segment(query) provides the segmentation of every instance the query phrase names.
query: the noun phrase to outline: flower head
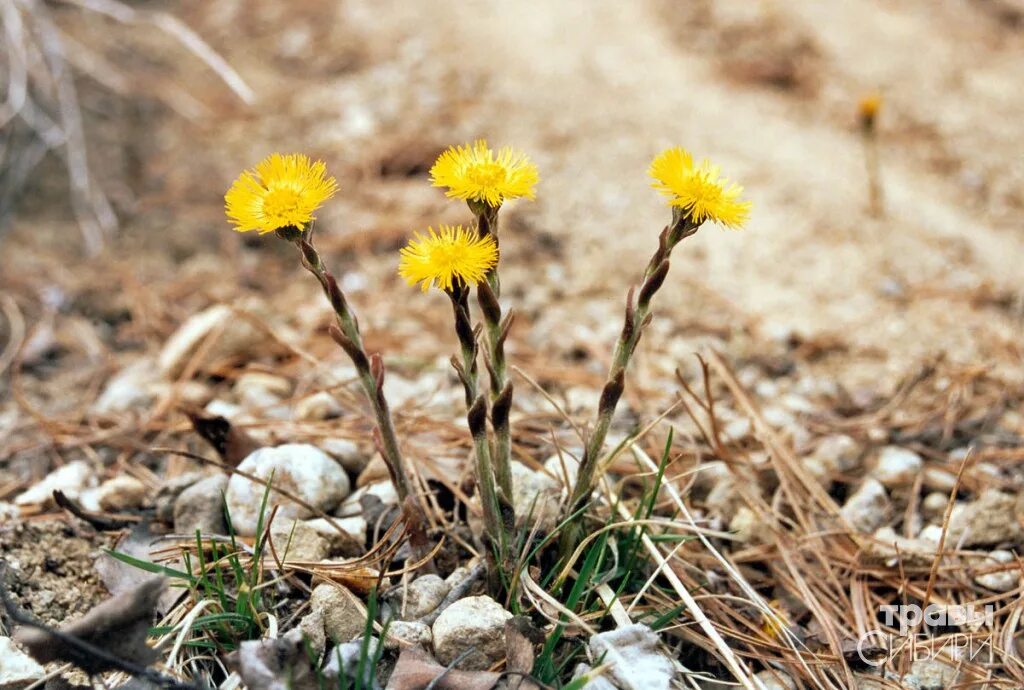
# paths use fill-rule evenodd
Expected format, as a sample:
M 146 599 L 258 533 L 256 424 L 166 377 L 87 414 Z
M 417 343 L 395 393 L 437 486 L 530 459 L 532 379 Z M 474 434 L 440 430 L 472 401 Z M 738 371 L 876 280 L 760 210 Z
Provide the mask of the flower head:
M 416 233 L 414 238 L 401 251 L 399 274 L 410 286 L 422 281 L 422 288 L 425 293 L 432 284 L 445 291 L 450 291 L 457 285 L 475 285 L 484 279 L 487 273 L 498 262 L 498 247 L 490 235 L 480 237 L 474 230 L 456 226 L 441 225 L 439 233 L 428 227 L 426 236 Z
M 290 227 L 303 229 L 314 219 L 313 212 L 336 192 L 337 184 L 334 178 L 326 175 L 326 167 L 322 161 L 313 162 L 303 154 L 283 155 L 275 152 L 256 166 L 254 170 L 242 172 L 225 195 L 227 216 L 239 233 L 254 230 L 262 234 Z
M 861 98 L 858 104 L 858 114 L 861 125 L 865 130 L 870 130 L 874 128 L 878 114 L 883 104 L 883 99 L 880 93 L 875 92 Z
M 430 170 L 432 185 L 447 188 L 446 196 L 471 201 L 484 202 L 492 207 L 499 207 L 504 200 L 522 197 L 534 199 L 533 188 L 539 180 L 537 168 L 524 154 L 509 147 L 503 147 L 495 153 L 488 146 L 486 140 L 480 139 L 471 145 L 451 147 L 441 154 Z
M 654 180 L 652 186 L 670 199 L 669 205 L 684 210 L 693 222 L 700 224 L 708 220 L 733 228 L 740 228 L 748 218 L 752 203 L 738 199 L 744 190 L 741 186 L 721 177 L 719 168 L 706 161 L 697 166 L 688 152 L 678 147 L 661 152 L 651 163 L 649 174 Z

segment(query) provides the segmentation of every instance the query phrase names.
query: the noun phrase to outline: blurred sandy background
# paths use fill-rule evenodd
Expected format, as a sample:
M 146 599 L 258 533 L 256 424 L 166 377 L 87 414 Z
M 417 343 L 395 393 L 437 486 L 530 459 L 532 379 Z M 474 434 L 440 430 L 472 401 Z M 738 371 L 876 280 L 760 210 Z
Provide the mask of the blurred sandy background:
M 722 1 L 408 2 L 222 0 L 132 3 L 140 11 L 167 11 L 185 21 L 233 66 L 256 94 L 247 107 L 204 65 L 152 26 L 129 26 L 74 5 L 54 4 L 52 15 L 67 37 L 95 59 L 77 77 L 92 169 L 123 225 L 101 256 L 85 258 L 69 207 L 63 165 L 46 159 L 23 191 L 2 247 L 0 279 L 30 325 L 44 323 L 89 359 L 157 347 L 181 320 L 209 303 L 262 293 L 281 311 L 321 310 L 313 288 L 280 246 L 231 233 L 222 215 L 222 194 L 238 171 L 273 151 L 303 151 L 325 160 L 343 189 L 321 214 L 321 239 L 372 333 L 395 335 L 412 354 L 442 354 L 451 348 L 443 329 L 432 339 L 416 338 L 444 316 L 443 303 L 408 291 L 395 277 L 396 250 L 411 231 L 442 221 L 465 222 L 466 210 L 428 186 L 426 170 L 442 147 L 479 137 L 520 147 L 535 159 L 543 175 L 536 203 L 516 203 L 506 214 L 503 244 L 507 302 L 520 309 L 519 348 L 565 356 L 583 343 L 605 356 L 618 325 L 623 294 L 644 263 L 668 214 L 646 179 L 646 164 L 663 146 L 682 145 L 719 163 L 756 204 L 751 223 L 742 233 L 706 228 L 678 251 L 669 285 L 659 298 L 657 331 L 644 344 L 680 362 L 706 341 L 741 354 L 763 347 L 807 348 L 806 364 L 855 385 L 884 386 L 936 356 L 1019 375 L 1024 251 L 1024 128 L 1020 68 L 1024 52 L 1024 7 L 1012 0 L 865 0 L 847 3 Z M 856 102 L 876 89 L 885 96 L 879 127 L 886 214 L 868 215 L 863 146 L 856 125 Z M 61 334 L 62 314 L 101 328 L 91 336 Z

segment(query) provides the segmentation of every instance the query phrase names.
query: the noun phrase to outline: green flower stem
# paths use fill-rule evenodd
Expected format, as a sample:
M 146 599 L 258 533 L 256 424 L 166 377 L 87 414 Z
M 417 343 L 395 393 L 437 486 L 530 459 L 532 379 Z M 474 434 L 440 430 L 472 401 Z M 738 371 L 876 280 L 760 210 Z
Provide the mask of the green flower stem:
M 667 276 L 670 267 L 669 258 L 674 247 L 685 238 L 695 233 L 700 226 L 678 209 L 673 209 L 673 222 L 660 234 L 658 247 L 647 266 L 635 305 L 633 288 L 628 294 L 623 328 L 616 343 L 607 379 L 602 391 L 595 425 L 588 438 L 575 484 L 565 514 L 572 517 L 570 522 L 564 526 L 560 542 L 560 551 L 563 557 L 568 556 L 578 544 L 582 531 L 583 507 L 591 496 L 605 441 L 617 406 L 625 387 L 625 371 L 644 331 L 650 320 L 651 302 Z
M 491 455 L 491 450 L 486 427 L 486 397 L 478 393 L 477 338 L 471 324 L 468 299 L 469 291 L 467 287 L 457 286 L 453 291 L 446 292 L 452 303 L 456 334 L 459 340 L 462 359 L 457 361 L 453 356 L 453 364 L 464 387 L 467 409 L 467 419 L 473 440 L 477 476 L 485 527 L 489 539 L 497 549 L 497 562 L 504 566 L 508 541 L 504 530 Z
M 398 441 L 389 407 L 383 393 L 384 368 L 378 356 L 369 357 L 364 348 L 357 321 L 334 277 L 326 268 L 318 252 L 312 243 L 311 233 L 307 232 L 296 238 L 284 237 L 294 242 L 299 249 L 302 265 L 317 278 L 336 315 L 337 331 L 332 331 L 332 336 L 347 353 L 358 371 L 359 379 L 376 418 L 379 446 L 400 499 L 403 504 L 408 496 L 414 495 L 410 485 L 410 476 L 407 472 Z
M 509 418 L 513 395 L 513 386 L 507 375 L 507 368 L 504 350 L 504 344 L 511 322 L 511 314 L 504 321 L 500 304 L 500 281 L 497 263 L 487 274 L 485 282 L 477 285 L 477 295 L 486 328 L 488 352 L 488 366 L 492 399 L 491 418 L 495 434 L 495 474 L 506 510 L 511 513 L 511 520 L 514 524 L 514 507 L 512 497 L 511 449 L 511 432 Z M 469 207 L 476 217 L 478 230 L 481 237 L 490 235 L 499 247 L 498 232 L 498 214 L 501 206 L 492 206 L 483 202 L 469 201 Z

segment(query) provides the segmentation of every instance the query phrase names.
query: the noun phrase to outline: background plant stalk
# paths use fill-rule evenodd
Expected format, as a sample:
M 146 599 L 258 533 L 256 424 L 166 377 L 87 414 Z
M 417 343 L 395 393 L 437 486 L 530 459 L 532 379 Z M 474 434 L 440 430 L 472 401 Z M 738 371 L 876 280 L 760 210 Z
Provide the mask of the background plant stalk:
M 692 221 L 685 211 L 674 207 L 672 223 L 661 232 L 658 247 L 647 265 L 635 304 L 633 287 L 628 294 L 623 328 L 616 343 L 606 382 L 602 390 L 597 417 L 592 431 L 588 438 L 574 488 L 564 514 L 570 518 L 564 526 L 560 541 L 560 552 L 563 558 L 570 554 L 579 542 L 582 530 L 583 509 L 593 491 L 604 445 L 616 407 L 625 388 L 625 372 L 644 330 L 649 322 L 652 299 L 664 282 L 670 268 L 669 259 L 672 251 L 678 243 L 698 230 L 700 223 Z
M 277 232 L 280 236 L 293 242 L 299 248 L 302 265 L 317 278 L 335 313 L 336 319 L 336 329 L 332 329 L 332 336 L 349 356 L 358 372 L 359 379 L 365 394 L 372 407 L 377 424 L 375 438 L 384 459 L 401 502 L 405 503 L 407 497 L 415 495 L 410 486 L 410 478 L 401 453 L 389 407 L 383 393 L 384 367 L 378 355 L 368 356 L 363 345 L 357 321 L 334 277 L 326 268 L 318 252 L 312 243 L 312 229 L 294 234 Z

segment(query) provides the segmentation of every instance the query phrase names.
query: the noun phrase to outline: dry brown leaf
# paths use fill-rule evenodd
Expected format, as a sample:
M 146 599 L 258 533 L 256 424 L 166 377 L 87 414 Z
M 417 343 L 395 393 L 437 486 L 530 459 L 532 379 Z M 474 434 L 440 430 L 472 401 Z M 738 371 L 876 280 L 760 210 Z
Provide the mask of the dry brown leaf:
M 488 671 L 474 671 L 450 670 L 440 664 L 420 646 L 406 647 L 402 652 L 389 680 L 386 690 L 423 690 L 429 686 L 434 690 L 491 690 L 500 679 L 501 674 Z

